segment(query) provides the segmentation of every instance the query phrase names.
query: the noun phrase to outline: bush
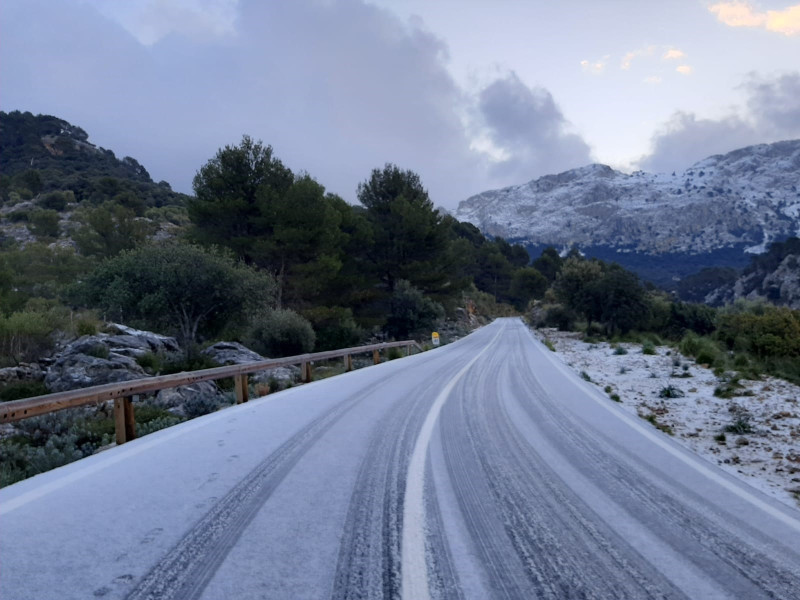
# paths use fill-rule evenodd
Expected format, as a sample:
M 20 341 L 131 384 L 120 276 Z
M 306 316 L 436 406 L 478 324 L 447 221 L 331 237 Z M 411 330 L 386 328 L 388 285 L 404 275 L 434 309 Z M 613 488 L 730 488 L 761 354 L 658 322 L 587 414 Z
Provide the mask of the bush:
M 160 372 L 162 363 L 161 359 L 158 355 L 149 351 L 136 357 L 136 362 L 149 374 L 154 374 Z
M 680 398 L 685 397 L 685 393 L 677 387 L 669 385 L 660 390 L 658 394 L 660 398 Z
M 390 301 L 390 313 L 385 328 L 389 336 L 405 339 L 416 333 L 427 332 L 435 330 L 437 324 L 445 315 L 442 305 L 425 296 L 420 290 L 411 285 L 408 281 L 398 280 Z
M 50 351 L 55 346 L 51 334 L 54 328 L 52 320 L 48 314 L 33 309 L 20 312 L 16 312 L 5 318 L 0 315 L 0 363 L 15 364 L 22 362 L 30 362 L 39 358 Z
M 363 338 L 364 334 L 362 330 L 356 323 L 350 308 L 334 307 L 316 307 L 303 312 L 303 316 L 309 320 L 315 332 L 316 337 L 315 350 L 319 351 L 351 347 L 359 344 Z
M 49 391 L 42 381 L 15 381 L 7 384 L 0 389 L 0 401 L 4 402 L 14 400 L 48 394 Z
M 645 342 L 642 347 L 642 354 L 649 355 L 654 355 L 656 354 L 656 350 L 654 345 L 650 342 Z
M 617 346 L 614 350 L 614 355 L 626 355 L 629 353 L 628 352 L 625 348 L 621 346 Z
M 30 214 L 28 228 L 36 237 L 41 239 L 58 238 L 60 230 L 59 223 L 60 217 L 58 211 L 47 209 L 35 209 Z
M 548 338 L 545 338 L 543 343 L 550 351 L 555 352 L 556 352 L 556 348 L 552 341 Z
M 544 324 L 549 327 L 555 327 L 561 331 L 569 331 L 573 329 L 577 318 L 577 315 L 571 310 L 561 305 L 550 306 L 545 312 L 544 319 Z
M 315 339 L 315 333 L 310 323 L 300 315 L 290 310 L 277 309 L 255 319 L 245 336 L 243 344 L 266 357 L 276 357 L 291 356 L 310 352 L 314 349 Z
M 9 221 L 16 223 L 21 222 L 29 222 L 30 218 L 30 211 L 21 209 L 18 209 L 6 215 Z
M 57 211 L 64 211 L 69 202 L 74 202 L 74 194 L 71 192 L 54 191 L 44 195 L 37 201 L 37 205 L 41 208 Z

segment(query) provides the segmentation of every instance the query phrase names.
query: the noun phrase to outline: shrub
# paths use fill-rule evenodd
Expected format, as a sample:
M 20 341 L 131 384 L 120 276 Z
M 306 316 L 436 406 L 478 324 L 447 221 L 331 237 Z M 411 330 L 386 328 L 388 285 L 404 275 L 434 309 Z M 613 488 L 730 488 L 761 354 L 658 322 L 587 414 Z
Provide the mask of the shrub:
M 543 344 L 550 350 L 554 352 L 556 351 L 555 345 L 553 343 L 549 338 L 545 338 Z
M 725 444 L 726 442 L 726 436 L 724 432 L 722 432 L 714 436 L 714 440 L 721 444 Z
M 588 373 L 584 371 L 581 371 L 580 375 L 584 380 L 588 382 L 592 382 L 592 380 Z
M 622 402 L 620 397 L 617 393 L 613 393 L 609 396 L 613 401 L 621 403 Z
M 752 433 L 753 429 L 748 415 L 740 415 L 730 424 L 725 427 L 723 431 L 730 433 L 741 434 L 739 435 Z
M 16 223 L 21 222 L 29 222 L 30 218 L 30 211 L 21 209 L 18 209 L 6 215 L 9 221 Z
M 385 328 L 389 335 L 398 338 L 405 338 L 416 333 L 433 330 L 437 324 L 445 315 L 442 305 L 425 296 L 421 291 L 413 286 L 407 280 L 399 280 L 396 284 L 390 302 L 390 313 Z
M 628 352 L 625 348 L 621 346 L 617 346 L 614 350 L 613 354 L 616 355 L 626 355 L 629 353 Z
M 386 354 L 387 360 L 393 360 L 401 358 L 403 354 L 400 348 L 393 347 L 388 349 Z
M 15 364 L 22 362 L 29 362 L 38 358 L 50 351 L 54 344 L 51 334 L 53 330 L 53 323 L 47 314 L 36 310 L 28 310 L 20 312 L 16 312 L 4 319 L 0 314 L 0 361 Z
M 54 191 L 40 197 L 37 202 L 37 205 L 43 209 L 47 209 L 57 211 L 64 211 L 69 201 L 74 201 L 74 195 L 70 192 Z
M 91 346 L 86 352 L 87 355 L 97 358 L 104 359 L 108 359 L 109 355 L 109 348 L 104 344 L 100 343 L 96 343 Z
M 315 339 L 315 333 L 310 323 L 300 315 L 290 310 L 277 309 L 255 319 L 245 336 L 245 345 L 264 356 L 271 357 L 291 356 L 310 352 L 314 349 Z
M 15 381 L 7 384 L 0 389 L 0 400 L 2 402 L 48 394 L 49 391 L 42 381 Z
M 680 398 L 685 397 L 685 393 L 677 387 L 669 385 L 660 390 L 658 394 L 660 398 Z
M 60 217 L 58 211 L 47 209 L 35 209 L 30 214 L 28 228 L 37 238 L 57 238 L 60 231 L 59 223 Z
M 136 361 L 147 373 L 152 374 L 159 372 L 161 368 L 161 358 L 155 353 L 149 351 L 136 357 Z
M 643 344 L 642 349 L 642 354 L 649 355 L 654 355 L 656 354 L 656 350 L 654 346 L 651 342 L 648 341 Z
M 549 327 L 555 327 L 561 331 L 568 331 L 573 329 L 577 318 L 576 314 L 569 309 L 561 305 L 556 305 L 547 309 L 544 316 L 544 324 Z
M 315 349 L 319 351 L 344 348 L 358 345 L 364 336 L 364 331 L 355 323 L 351 308 L 335 307 L 315 307 L 303 312 L 303 316 L 309 320 L 314 330 L 316 336 Z

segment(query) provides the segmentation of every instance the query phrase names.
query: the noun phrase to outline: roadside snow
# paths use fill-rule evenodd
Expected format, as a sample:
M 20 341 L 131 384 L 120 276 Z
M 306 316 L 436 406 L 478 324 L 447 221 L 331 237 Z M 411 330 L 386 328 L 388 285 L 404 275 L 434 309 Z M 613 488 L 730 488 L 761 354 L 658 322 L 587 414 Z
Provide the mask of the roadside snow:
M 642 345 L 627 343 L 619 344 L 628 354 L 618 354 L 615 346 L 605 342 L 589 344 L 582 341 L 579 334 L 546 329 L 534 330 L 540 340 L 549 339 L 562 361 L 610 395 L 617 394 L 623 408 L 665 430 L 670 429 L 677 441 L 742 480 L 794 508 L 800 507 L 800 387 L 770 376 L 760 381 L 742 381 L 735 397 L 727 399 L 714 396 L 714 389 L 725 383 L 711 371 L 667 347 L 657 347 L 655 355 L 642 354 Z M 661 397 L 663 389 L 670 387 L 683 397 Z M 724 430 L 737 424 L 740 431 L 752 430 L 748 434 Z M 724 432 L 724 442 L 718 438 Z

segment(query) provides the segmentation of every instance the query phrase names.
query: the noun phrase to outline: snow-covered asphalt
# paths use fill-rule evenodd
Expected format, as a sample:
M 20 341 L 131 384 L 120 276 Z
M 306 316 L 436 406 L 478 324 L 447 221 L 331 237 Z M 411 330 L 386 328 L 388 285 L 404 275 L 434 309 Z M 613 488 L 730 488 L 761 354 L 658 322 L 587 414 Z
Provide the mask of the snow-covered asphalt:
M 449 346 L 281 392 L 162 431 L 0 490 L 0 599 L 9 600 L 120 598 L 136 599 L 467 598 L 800 598 L 800 513 L 747 486 L 622 409 L 576 375 L 533 337 L 519 320 L 502 319 Z

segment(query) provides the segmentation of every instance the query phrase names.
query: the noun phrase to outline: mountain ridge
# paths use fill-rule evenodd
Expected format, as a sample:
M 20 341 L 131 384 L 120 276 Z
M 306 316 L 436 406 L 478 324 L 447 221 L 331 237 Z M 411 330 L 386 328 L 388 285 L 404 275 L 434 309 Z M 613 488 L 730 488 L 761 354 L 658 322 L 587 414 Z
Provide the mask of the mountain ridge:
M 706 266 L 743 266 L 747 259 L 745 252 L 762 253 L 773 241 L 781 241 L 800 232 L 800 139 L 780 142 L 750 146 L 703 159 L 681 173 L 623 173 L 597 163 L 532 180 L 526 183 L 480 193 L 461 202 L 453 215 L 460 220 L 470 222 L 487 234 L 523 244 L 532 249 L 550 245 L 565 249 L 574 246 L 603 258 L 613 257 L 627 267 L 636 256 L 661 260 L 679 256 Z M 673 270 L 666 264 L 660 279 L 676 279 L 698 270 L 683 268 L 681 257 Z M 713 256 L 708 264 L 702 264 L 702 257 Z

